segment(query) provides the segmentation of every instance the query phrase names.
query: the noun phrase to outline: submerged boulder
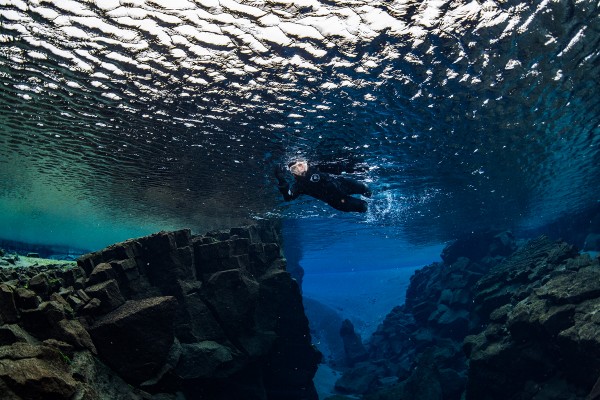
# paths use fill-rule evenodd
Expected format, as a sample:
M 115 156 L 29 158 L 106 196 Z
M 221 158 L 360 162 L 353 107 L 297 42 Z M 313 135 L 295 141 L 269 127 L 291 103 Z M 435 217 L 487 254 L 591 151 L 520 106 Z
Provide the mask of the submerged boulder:
M 49 346 L 17 342 L 10 346 L 0 346 L 0 380 L 6 387 L 7 391 L 3 394 L 2 398 L 27 399 L 70 399 L 76 391 L 77 382 L 69 372 L 68 366 L 61 352 Z
M 472 261 L 479 261 L 485 257 L 508 256 L 517 248 L 515 239 L 510 231 L 497 232 L 489 232 L 473 233 L 457 240 L 445 247 L 441 253 L 441 257 L 445 264 L 451 264 L 458 260 L 459 257 L 465 257 Z
M 350 367 L 359 362 L 364 361 L 368 358 L 368 353 L 362 342 L 361 336 L 355 332 L 354 327 L 350 320 L 346 319 L 342 323 L 340 330 L 340 336 L 342 337 L 347 365 Z
M 90 329 L 91 336 L 98 350 L 98 355 L 124 379 L 138 384 L 151 378 L 156 374 L 165 361 L 175 338 L 173 328 L 173 317 L 176 307 L 176 299 L 168 296 L 151 298 L 140 300 L 130 300 L 114 311 L 100 318 Z
M 221 378 L 230 376 L 240 368 L 239 362 L 236 366 L 235 359 L 240 357 L 239 351 L 210 340 L 191 344 L 183 344 L 180 358 L 175 370 L 175 374 L 183 379 L 200 379 Z
M 15 302 L 15 294 L 13 288 L 3 283 L 0 286 L 0 323 L 11 323 L 17 321 L 18 317 L 18 313 Z

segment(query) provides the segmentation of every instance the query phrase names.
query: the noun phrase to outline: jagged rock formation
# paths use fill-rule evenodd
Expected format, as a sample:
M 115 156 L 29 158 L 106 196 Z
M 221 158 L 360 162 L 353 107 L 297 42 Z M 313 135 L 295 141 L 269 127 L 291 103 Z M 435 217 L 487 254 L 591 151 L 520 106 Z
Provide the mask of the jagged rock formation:
M 340 327 L 343 321 L 339 313 L 332 308 L 316 300 L 307 297 L 303 297 L 303 302 L 306 314 L 310 322 L 311 335 L 319 350 L 322 352 L 324 361 L 334 369 L 346 365 L 346 356 L 344 348 L 344 343 L 340 334 Z
M 509 233 L 478 235 L 455 243 L 444 250 L 442 263 L 435 263 L 420 270 L 412 277 L 405 304 L 392 310 L 372 338 L 369 348 L 369 360 L 347 371 L 336 386 L 345 392 L 364 394 L 364 399 L 382 400 L 398 398 L 475 400 L 526 399 L 547 400 L 554 399 L 577 400 L 599 398 L 600 386 L 596 381 L 600 375 L 600 330 L 594 314 L 600 305 L 600 260 L 578 252 L 574 247 L 562 242 L 554 242 L 544 237 L 530 241 L 515 251 L 515 241 Z
M 445 399 L 458 399 L 466 381 L 466 360 L 461 347 L 463 339 L 470 330 L 470 315 L 473 308 L 473 286 L 491 266 L 502 258 L 500 254 L 508 254 L 516 248 L 514 239 L 510 233 L 489 233 L 477 235 L 460 240 L 445 248 L 442 257 L 446 262 L 435 263 L 415 272 L 411 279 L 404 305 L 394 308 L 372 336 L 369 346 L 369 362 L 360 363 L 345 373 L 335 386 L 342 392 L 367 394 L 377 392 L 382 399 L 403 398 L 427 399 L 437 397 L 430 393 L 445 394 Z M 421 385 L 421 380 L 427 380 L 429 384 Z M 463 254 L 469 254 L 472 259 L 465 258 Z
M 368 356 L 367 352 L 362 342 L 361 336 L 355 332 L 354 327 L 350 320 L 346 319 L 342 323 L 340 330 L 340 335 L 343 341 L 346 358 L 346 363 L 350 366 L 354 366 L 358 362 L 366 360 Z
M 142 399 L 317 399 L 312 380 L 320 355 L 312 346 L 298 286 L 285 270 L 285 261 L 281 255 L 277 230 L 269 223 L 199 236 L 192 236 L 189 230 L 165 232 L 127 241 L 81 257 L 76 268 L 15 269 L 2 271 L 0 289 L 0 387 L 7 399 L 98 399 L 113 398 Z
M 579 255 L 576 249 L 565 243 L 553 243 L 544 237 L 530 242 L 505 262 L 495 267 L 476 285 L 476 312 L 485 328 L 481 333 L 467 337 L 465 341 L 465 349 L 469 359 L 469 377 L 466 394 L 468 399 L 561 399 L 568 400 L 585 399 L 600 375 L 600 326 L 595 315 L 600 303 L 600 262 L 586 254 Z

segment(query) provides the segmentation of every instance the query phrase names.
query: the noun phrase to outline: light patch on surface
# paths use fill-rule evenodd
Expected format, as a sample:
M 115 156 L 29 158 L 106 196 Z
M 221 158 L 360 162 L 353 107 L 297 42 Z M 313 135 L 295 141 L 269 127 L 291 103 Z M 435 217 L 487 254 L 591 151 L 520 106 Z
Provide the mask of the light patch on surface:
M 268 41 L 273 42 L 280 45 L 285 46 L 289 45 L 292 41 L 278 26 L 274 26 L 272 27 L 266 27 L 262 29 L 263 37 Z
M 536 8 L 536 9 L 525 21 L 518 29 L 518 32 L 522 33 L 527 31 L 528 28 L 535 18 L 541 11 L 545 9 L 550 1 L 551 0 L 543 0 Z
M 562 79 L 563 77 L 563 72 L 562 70 L 558 70 L 555 75 L 553 79 L 553 80 L 558 81 Z
M 27 53 L 29 56 L 30 57 L 36 59 L 44 60 L 48 58 L 46 53 L 44 53 L 37 51 L 30 51 Z
M 329 89 L 329 90 L 337 88 L 338 86 L 337 84 L 330 82 L 325 82 L 327 83 L 323 83 L 321 86 L 322 89 Z
M 62 0 L 58 1 L 56 0 L 51 2 L 58 8 L 66 12 L 79 16 L 92 16 L 96 14 L 92 11 L 83 4 L 77 1 L 69 0 Z
M 258 20 L 259 24 L 263 25 L 264 26 L 275 26 L 279 25 L 281 21 L 279 17 L 271 13 L 262 17 Z
M 440 8 L 445 4 L 445 0 L 426 0 L 422 6 L 422 11 L 419 15 L 417 21 L 419 24 L 427 28 L 431 28 L 439 23 L 442 13 Z
M 105 11 L 114 9 L 120 6 L 121 1 L 119 0 L 95 0 L 94 2 L 95 6 Z
M 359 12 L 363 10 L 367 11 L 360 15 L 361 19 L 364 20 L 371 30 L 378 32 L 389 29 L 390 34 L 398 34 L 405 30 L 407 26 L 404 22 L 398 20 L 379 8 L 369 7 L 367 10 L 364 6 Z
M 298 23 L 308 25 L 314 27 L 323 37 L 340 37 L 349 40 L 356 40 L 355 36 L 348 31 L 347 26 L 338 16 L 330 16 L 328 17 L 307 17 L 298 21 Z
M 508 61 L 505 67 L 505 70 L 511 70 L 522 66 L 520 61 L 512 59 Z
M 318 40 L 322 40 L 323 36 L 318 30 L 311 26 L 287 22 L 283 22 L 278 25 L 281 30 L 285 33 L 289 35 L 295 36 L 299 38 L 310 38 Z
M 230 10 L 235 12 L 249 15 L 256 18 L 260 18 L 266 14 L 265 12 L 257 8 L 245 5 L 232 0 L 219 0 L 220 4 L 224 7 Z
M 585 36 L 585 32 L 587 28 L 587 26 L 583 26 L 575 35 L 569 42 L 565 48 L 558 55 L 558 57 L 562 57 L 564 54 L 569 52 L 574 48 L 576 44 L 582 40 Z

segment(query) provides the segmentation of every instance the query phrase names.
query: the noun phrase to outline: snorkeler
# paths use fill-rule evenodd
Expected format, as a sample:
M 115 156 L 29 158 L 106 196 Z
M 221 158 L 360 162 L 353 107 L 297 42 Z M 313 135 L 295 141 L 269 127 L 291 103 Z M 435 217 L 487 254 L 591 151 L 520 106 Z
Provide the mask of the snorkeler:
M 309 195 L 325 202 L 337 210 L 348 212 L 359 212 L 363 213 L 367 211 L 367 201 L 350 196 L 356 193 L 367 197 L 371 197 L 371 192 L 365 184 L 346 177 L 338 176 L 343 172 L 355 172 L 355 168 L 339 164 L 332 164 L 310 165 L 304 160 L 289 163 L 288 167 L 294 178 L 294 183 L 290 186 L 285 177 L 284 168 L 280 166 L 275 167 L 275 175 L 278 181 L 278 187 L 285 201 L 291 201 L 303 194 Z

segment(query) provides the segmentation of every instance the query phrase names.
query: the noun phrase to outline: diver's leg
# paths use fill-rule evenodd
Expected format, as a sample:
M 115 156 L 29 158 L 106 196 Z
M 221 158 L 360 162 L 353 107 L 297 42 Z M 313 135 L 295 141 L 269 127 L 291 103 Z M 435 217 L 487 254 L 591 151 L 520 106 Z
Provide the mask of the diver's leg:
M 357 194 L 363 195 L 370 198 L 371 192 L 367 185 L 361 182 L 357 181 L 353 179 L 343 177 L 339 177 L 338 180 L 341 189 L 346 195 Z
M 367 211 L 367 205 L 366 201 L 349 196 L 345 196 L 328 203 L 333 207 L 341 211 L 348 212 L 359 212 L 363 213 Z

